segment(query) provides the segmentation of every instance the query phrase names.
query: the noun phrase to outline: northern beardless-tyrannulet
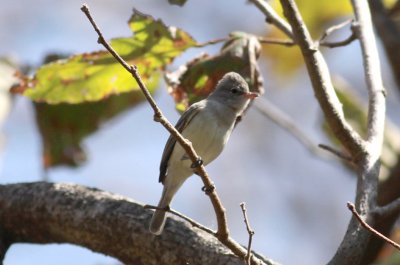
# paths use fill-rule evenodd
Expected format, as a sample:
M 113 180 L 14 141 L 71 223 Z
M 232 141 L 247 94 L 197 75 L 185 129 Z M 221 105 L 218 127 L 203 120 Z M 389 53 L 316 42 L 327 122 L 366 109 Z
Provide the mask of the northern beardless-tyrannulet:
M 247 106 L 250 100 L 258 96 L 258 93 L 250 92 L 246 81 L 237 73 L 231 72 L 224 75 L 217 85 L 215 89 L 207 98 L 192 105 L 183 113 L 176 125 L 177 130 L 187 139 L 192 143 L 193 147 L 202 160 L 205 165 L 214 160 L 222 151 L 234 127 L 237 117 L 240 116 Z M 166 210 L 171 202 L 175 194 L 187 178 L 193 174 L 192 162 L 180 144 L 176 142 L 174 137 L 170 136 L 166 144 L 161 160 L 159 181 L 164 185 L 162 196 L 152 218 L 150 225 L 150 231 L 154 234 L 158 235 L 162 233 L 164 227 L 166 215 Z

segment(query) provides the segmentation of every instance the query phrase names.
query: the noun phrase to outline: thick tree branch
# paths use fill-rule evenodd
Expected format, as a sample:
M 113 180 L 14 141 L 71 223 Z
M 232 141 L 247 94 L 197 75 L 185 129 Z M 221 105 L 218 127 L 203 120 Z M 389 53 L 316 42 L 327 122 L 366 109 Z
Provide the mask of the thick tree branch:
M 380 163 L 379 159 L 381 152 L 385 114 L 385 99 L 380 74 L 379 61 L 377 55 L 375 43 L 367 44 L 363 42 L 374 42 L 374 38 L 370 39 L 372 32 L 368 6 L 365 1 L 352 0 L 356 17 L 357 35 L 360 40 L 363 55 L 369 58 L 364 58 L 364 64 L 369 94 L 369 112 L 367 141 L 363 140 L 351 127 L 345 120 L 341 104 L 337 97 L 333 87 L 327 66 L 320 52 L 315 46 L 298 10 L 294 0 L 281 0 L 285 15 L 292 27 L 295 38 L 302 52 L 311 80 L 315 93 L 329 125 L 338 139 L 351 155 L 356 166 L 357 176 L 356 207 L 361 216 L 374 226 L 376 221 L 372 214 L 373 210 L 377 205 L 377 192 Z M 360 263 L 364 255 L 371 237 L 369 233 L 363 229 L 356 219 L 352 218 L 344 238 L 335 255 L 329 263 L 330 265 L 347 264 L 356 265 Z
M 69 243 L 82 246 L 101 253 L 115 257 L 126 264 L 243 264 L 243 260 L 235 256 L 214 237 L 174 217 L 168 219 L 164 232 L 161 236 L 154 236 L 147 230 L 147 225 L 150 221 L 152 211 L 144 209 L 142 205 L 122 196 L 113 194 L 96 189 L 70 184 L 58 184 L 40 182 L 5 185 L 0 185 L 0 242 L 17 243 L 37 243 L 41 244 L 54 243 Z
M 360 42 L 367 86 L 369 97 L 367 133 L 367 138 L 365 152 L 358 161 L 357 169 L 358 177 L 355 209 L 372 227 L 379 221 L 376 215 L 373 214 L 378 204 L 377 200 L 378 180 L 380 168 L 380 160 L 383 138 L 385 115 L 385 95 L 382 83 L 379 58 L 373 33 L 369 7 L 367 2 L 362 0 L 352 0 L 352 3 L 355 15 L 355 24 L 354 29 Z M 360 226 L 362 225 L 353 217 L 343 240 L 330 264 L 362 264 L 364 258 L 367 254 L 368 245 L 372 237 Z M 353 247 L 357 245 L 356 249 Z
M 355 159 L 364 151 L 364 145 L 363 141 L 356 131 L 352 129 L 345 119 L 342 106 L 335 92 L 327 65 L 321 53 L 316 47 L 306 27 L 294 1 L 292 0 L 281 0 L 281 2 L 285 15 L 292 27 L 295 39 L 301 49 L 314 91 L 316 97 L 324 113 L 326 119 L 330 127 L 337 138 L 351 155 Z
M 138 70 L 136 66 L 131 66 L 108 44 L 91 15 L 87 5 L 83 5 L 81 9 L 86 15 L 99 37 L 98 39 L 98 43 L 102 44 L 114 57 L 134 78 L 154 111 L 154 120 L 161 123 L 176 139 L 179 144 L 180 144 L 194 164 L 196 172 L 201 178 L 207 190 L 206 195 L 208 195 L 213 206 L 217 221 L 218 229 L 215 235 L 224 245 L 231 249 L 232 252 L 243 259 L 246 257 L 247 252 L 245 248 L 240 245 L 230 237 L 225 210 L 217 193 L 214 185 L 205 169 L 202 163 L 198 163 L 200 158 L 195 151 L 190 141 L 184 138 L 172 124 L 164 116 L 141 79 Z M 258 264 L 263 262 L 252 255 L 252 264 Z
M 372 149 L 370 153 L 376 155 L 378 160 L 380 155 L 383 141 L 385 118 L 385 92 L 382 81 L 379 57 L 372 25 L 371 16 L 368 4 L 364 1 L 356 0 L 352 0 L 352 3 L 356 20 L 356 25 L 354 29 L 360 42 L 362 54 L 365 76 L 369 97 L 367 135 L 367 141 Z

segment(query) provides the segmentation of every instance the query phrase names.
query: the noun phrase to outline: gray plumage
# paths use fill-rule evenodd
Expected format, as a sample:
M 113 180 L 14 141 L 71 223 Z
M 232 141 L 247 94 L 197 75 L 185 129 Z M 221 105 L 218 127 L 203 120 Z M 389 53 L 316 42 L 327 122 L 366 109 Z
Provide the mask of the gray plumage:
M 207 98 L 192 105 L 182 115 L 176 125 L 177 130 L 186 138 L 191 141 L 194 149 L 206 165 L 215 159 L 222 151 L 233 129 L 236 119 L 244 111 L 250 100 L 259 94 L 250 92 L 246 81 L 237 73 L 231 72 L 226 74 L 218 83 L 214 91 Z M 174 137 L 170 136 L 167 142 L 161 159 L 159 180 L 164 186 L 161 198 L 158 205 L 158 209 L 154 212 L 150 225 L 150 232 L 157 235 L 162 233 L 165 222 L 166 213 L 164 209 L 169 206 L 175 194 L 187 178 L 193 174 L 192 163 L 181 146 L 177 144 Z

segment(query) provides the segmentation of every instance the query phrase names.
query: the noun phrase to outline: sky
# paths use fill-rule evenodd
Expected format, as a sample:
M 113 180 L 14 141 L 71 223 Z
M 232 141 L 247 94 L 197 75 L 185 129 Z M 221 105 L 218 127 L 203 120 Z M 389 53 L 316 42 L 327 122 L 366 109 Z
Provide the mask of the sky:
M 249 218 L 255 233 L 252 244 L 255 250 L 283 264 L 296 264 L 300 260 L 305 264 L 314 265 L 326 263 L 334 254 L 345 232 L 350 215 L 346 207 L 346 201 L 354 201 L 355 177 L 334 158 L 324 160 L 311 154 L 290 135 L 251 108 L 235 130 L 226 148 L 219 158 L 207 167 L 227 210 L 229 223 L 233 238 L 245 245 L 248 240 L 239 204 L 246 201 Z M 158 124 L 153 122 L 151 109 L 147 104 L 142 104 L 106 124 L 96 133 L 86 139 L 84 144 L 89 155 L 89 161 L 78 169 L 58 168 L 49 171 L 49 179 L 55 182 L 71 182 L 94 187 L 121 194 L 147 204 L 157 204 L 162 186 L 158 182 L 158 166 L 168 133 Z M 82 2 L 75 0 L 31 0 L 28 8 L 23 0 L 0 0 L 2 4 L 0 11 L 0 55 L 10 56 L 19 63 L 37 65 L 48 52 L 61 52 L 76 53 L 100 50 L 96 35 L 80 9 Z M 131 35 L 126 23 L 129 18 L 133 8 L 161 19 L 168 25 L 177 26 L 189 32 L 199 42 L 226 36 L 233 31 L 244 31 L 261 35 L 266 29 L 263 15 L 253 6 L 244 1 L 230 1 L 228 9 L 225 1 L 189 1 L 185 7 L 170 6 L 164 1 L 91 0 L 87 2 L 94 17 L 107 38 Z M 0 184 L 8 183 L 38 181 L 42 179 L 40 138 L 35 124 L 33 109 L 29 101 L 22 97 L 16 97 L 7 119 L 0 130 L 5 141 L 5 146 L 0 145 Z M 319 124 L 322 118 L 304 69 L 284 83 L 272 73 L 273 65 L 262 59 L 260 63 L 265 83 L 266 97 L 289 115 L 317 143 L 328 143 L 327 138 L 321 132 Z M 4 265 L 67 264 L 100 265 L 119 264 L 116 260 L 83 248 L 64 244 L 58 245 L 15 244 L 7 253 Z M 198 178 L 190 178 L 175 197 L 172 207 L 208 226 L 215 227 L 215 220 L 209 201 L 200 191 L 201 183 Z M 360 62 L 357 46 L 351 45 L 335 53 L 328 52 L 329 64 L 336 73 L 347 78 L 354 84 L 362 86 Z M 155 97 L 163 111 L 171 122 L 176 122 L 179 116 L 175 110 L 173 101 L 162 84 Z M 201 49 L 191 49 L 175 61 L 169 70 L 174 70 L 194 56 L 202 52 L 214 53 L 221 47 L 217 45 Z M 392 82 L 390 76 L 386 76 L 387 83 Z M 22 158 L 25 166 L 19 166 Z

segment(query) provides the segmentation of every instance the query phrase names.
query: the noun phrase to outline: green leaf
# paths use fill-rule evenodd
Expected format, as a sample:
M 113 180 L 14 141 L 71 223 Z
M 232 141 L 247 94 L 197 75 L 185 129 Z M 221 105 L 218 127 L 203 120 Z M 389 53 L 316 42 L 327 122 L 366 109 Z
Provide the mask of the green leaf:
M 67 59 L 59 60 L 59 55 L 53 55 L 49 57 L 52 62 L 44 65 L 36 71 L 36 75 L 32 78 L 20 75 L 20 84 L 13 88 L 14 92 L 22 93 L 35 101 L 36 117 L 43 144 L 43 164 L 45 168 L 62 165 L 73 166 L 79 166 L 87 157 L 82 142 L 86 137 L 98 130 L 101 124 L 113 118 L 122 112 L 132 108 L 144 99 L 134 79 L 107 51 L 94 52 L 76 55 Z M 137 65 L 142 78 L 150 92 L 154 93 L 158 86 L 162 71 L 177 56 L 187 49 L 198 44 L 188 34 L 177 28 L 165 26 L 160 20 L 156 20 L 135 10 L 129 22 L 129 26 L 134 34 L 132 37 L 112 39 L 111 45 L 128 63 Z
M 176 103 L 176 108 L 181 112 L 185 110 L 188 106 L 206 97 L 215 87 L 220 78 L 228 72 L 234 71 L 242 75 L 249 84 L 251 90 L 263 93 L 263 82 L 261 77 L 257 60 L 260 54 L 261 46 L 256 36 L 240 32 L 235 32 L 230 35 L 230 39 L 223 46 L 219 54 L 214 56 L 204 55 L 194 59 L 174 72 L 165 74 L 165 77 L 168 87 L 170 93 L 173 97 Z
M 42 140 L 42 154 L 43 164 L 45 168 L 63 165 L 72 166 L 78 166 L 85 162 L 87 157 L 82 142 L 84 138 L 97 131 L 102 124 L 120 114 L 121 112 L 126 111 L 136 106 L 140 102 L 144 100 L 141 91 L 132 91 L 123 94 L 111 96 L 102 101 L 92 102 L 88 102 L 77 104 L 71 104 L 63 103 L 55 105 L 46 103 L 35 103 L 36 119 Z M 153 93 L 157 87 L 160 75 L 151 78 L 155 81 L 148 84 L 148 89 Z
M 77 103 L 103 100 L 111 95 L 140 89 L 131 75 L 106 51 L 101 51 L 76 55 L 66 60 L 58 60 L 40 67 L 33 78 L 21 77 L 21 84 L 13 90 L 18 91 L 38 102 L 44 102 L 52 104 L 63 103 Z M 152 77 L 156 72 L 162 69 L 185 50 L 197 44 L 190 35 L 179 29 L 165 26 L 160 20 L 156 20 L 135 10 L 129 22 L 129 26 L 133 32 L 133 36 L 128 38 L 116 38 L 111 41 L 112 46 L 129 64 L 135 64 L 138 68 L 144 83 L 153 82 Z

